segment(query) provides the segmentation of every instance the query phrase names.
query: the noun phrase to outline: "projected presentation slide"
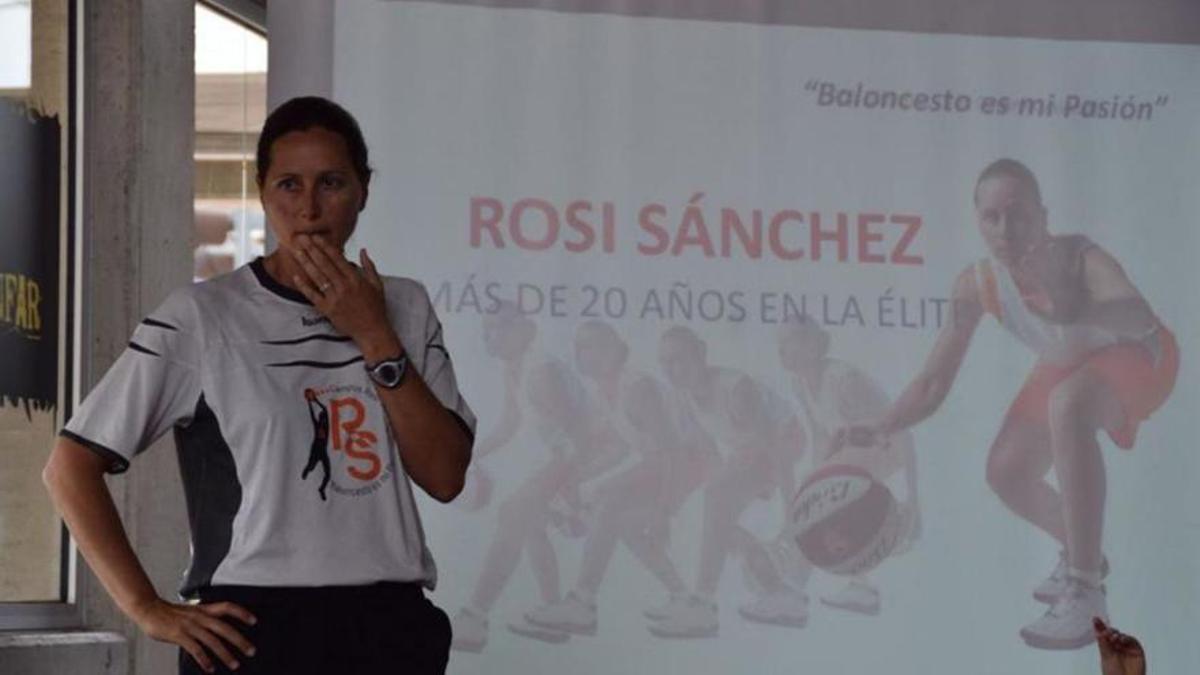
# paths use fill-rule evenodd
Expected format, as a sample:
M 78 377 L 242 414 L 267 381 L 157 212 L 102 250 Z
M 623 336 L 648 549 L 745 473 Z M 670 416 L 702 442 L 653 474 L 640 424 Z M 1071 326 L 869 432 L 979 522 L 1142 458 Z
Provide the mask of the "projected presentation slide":
M 466 491 L 450 506 L 422 503 L 423 524 L 440 573 L 434 599 L 454 621 L 452 673 L 960 673 L 1098 673 L 1091 619 L 1100 616 L 1141 636 L 1159 673 L 1197 671 L 1200 455 L 1195 447 L 1200 231 L 1200 47 L 1183 45 L 938 34 L 413 2 L 336 2 L 332 94 L 361 120 L 376 170 L 351 254 L 366 246 L 384 272 L 424 282 L 439 315 L 462 390 L 480 419 Z

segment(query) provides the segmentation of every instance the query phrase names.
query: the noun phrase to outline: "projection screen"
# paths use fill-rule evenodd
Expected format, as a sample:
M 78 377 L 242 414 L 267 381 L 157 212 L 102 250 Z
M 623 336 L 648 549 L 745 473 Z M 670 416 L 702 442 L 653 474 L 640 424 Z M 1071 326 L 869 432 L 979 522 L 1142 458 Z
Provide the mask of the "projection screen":
M 423 281 L 440 316 L 462 389 L 481 420 L 465 494 L 449 506 L 422 501 L 423 524 L 440 572 L 434 598 L 456 627 L 452 673 L 1097 673 L 1095 646 L 1078 624 L 1099 613 L 1143 638 L 1155 671 L 1190 672 L 1197 668 L 1198 462 L 1188 420 L 1199 411 L 1192 350 L 1200 327 L 1195 214 L 1200 212 L 1200 47 L 1149 40 L 1064 39 L 803 25 L 781 11 L 741 17 L 735 3 L 695 3 L 725 10 L 688 10 L 688 3 L 445 3 L 364 1 L 333 3 L 332 95 L 361 120 L 376 171 L 350 252 L 366 246 L 385 272 Z

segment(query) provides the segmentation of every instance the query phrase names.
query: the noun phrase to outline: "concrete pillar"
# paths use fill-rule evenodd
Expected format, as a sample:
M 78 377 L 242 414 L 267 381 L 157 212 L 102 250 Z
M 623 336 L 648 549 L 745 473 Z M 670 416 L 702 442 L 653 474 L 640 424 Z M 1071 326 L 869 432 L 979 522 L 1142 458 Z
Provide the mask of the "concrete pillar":
M 333 70 L 334 0 L 290 0 L 286 3 L 268 3 L 267 14 L 268 46 L 268 111 L 294 96 L 308 95 L 331 96 L 333 92 L 332 74 Z
M 85 0 L 83 147 L 83 186 L 82 231 L 84 248 L 82 346 L 82 378 L 85 391 L 95 384 L 125 347 L 136 324 L 163 300 L 170 290 L 191 282 L 193 213 L 194 64 L 194 0 Z M 161 595 L 174 598 L 188 554 L 188 524 L 172 441 L 168 437 L 145 452 L 124 476 L 109 481 L 134 548 Z M 175 649 L 145 638 L 119 613 L 92 574 L 81 563 L 77 594 L 86 626 L 118 631 L 129 638 L 129 673 L 145 675 L 175 672 Z

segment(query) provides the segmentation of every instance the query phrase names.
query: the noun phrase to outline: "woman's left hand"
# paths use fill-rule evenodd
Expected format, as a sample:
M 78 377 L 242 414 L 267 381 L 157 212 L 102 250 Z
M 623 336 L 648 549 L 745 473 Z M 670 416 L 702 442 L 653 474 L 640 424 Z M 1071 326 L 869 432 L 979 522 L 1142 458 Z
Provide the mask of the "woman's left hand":
M 304 273 L 292 279 L 299 290 L 333 326 L 340 333 L 352 339 L 364 350 L 369 345 L 399 348 L 399 342 L 388 319 L 383 282 L 365 249 L 360 251 L 360 269 L 348 262 L 339 251 L 320 236 L 299 235 L 294 239 L 295 247 L 291 250 Z

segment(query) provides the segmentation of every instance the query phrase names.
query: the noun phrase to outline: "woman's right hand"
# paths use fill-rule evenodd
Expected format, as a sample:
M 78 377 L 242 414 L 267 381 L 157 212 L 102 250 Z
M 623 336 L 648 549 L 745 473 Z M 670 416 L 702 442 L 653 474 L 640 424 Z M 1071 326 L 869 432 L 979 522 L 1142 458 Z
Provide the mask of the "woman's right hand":
M 210 652 L 222 661 L 229 670 L 235 670 L 241 665 L 228 646 L 230 643 L 247 656 L 253 657 L 256 649 L 249 641 L 221 617 L 231 617 L 249 625 L 255 624 L 258 620 L 245 608 L 230 602 L 220 602 L 208 604 L 175 604 L 156 597 L 152 602 L 131 612 L 131 617 L 145 634 L 156 640 L 175 644 L 186 650 L 206 672 L 214 672 L 215 668 Z

